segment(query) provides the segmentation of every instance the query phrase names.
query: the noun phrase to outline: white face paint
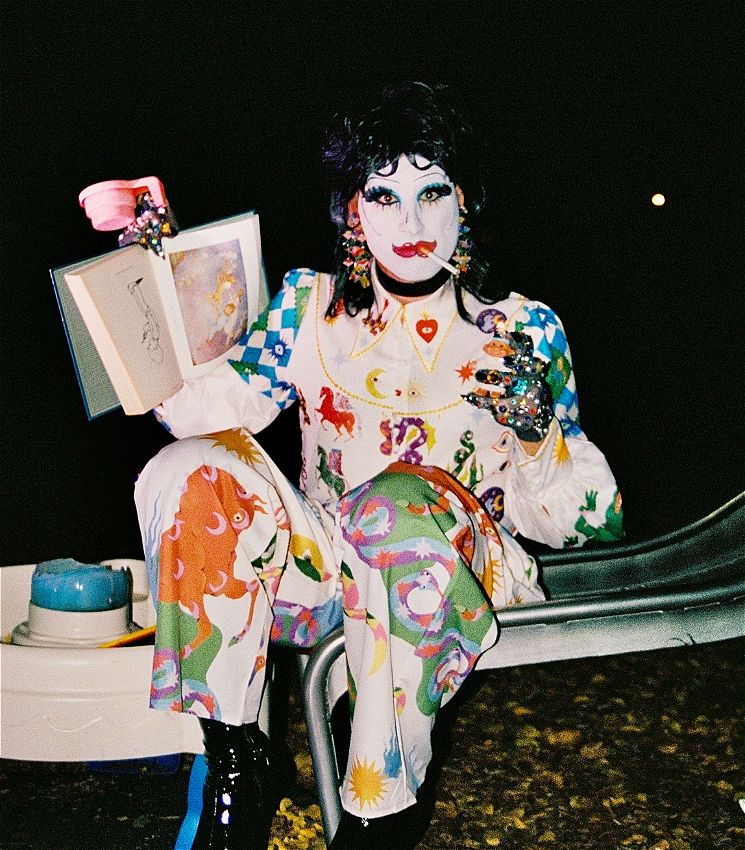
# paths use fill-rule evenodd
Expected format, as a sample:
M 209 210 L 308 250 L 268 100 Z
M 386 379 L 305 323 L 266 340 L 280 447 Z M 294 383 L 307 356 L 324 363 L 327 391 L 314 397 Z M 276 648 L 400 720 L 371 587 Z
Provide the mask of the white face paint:
M 398 281 L 413 282 L 429 279 L 441 269 L 433 259 L 426 256 L 421 249 L 426 248 L 446 260 L 450 260 L 458 241 L 459 207 L 457 189 L 440 166 L 430 164 L 424 157 L 416 156 L 413 165 L 406 155 L 401 155 L 397 163 L 384 166 L 380 171 L 370 175 L 359 198 L 359 215 L 369 249 L 383 270 Z

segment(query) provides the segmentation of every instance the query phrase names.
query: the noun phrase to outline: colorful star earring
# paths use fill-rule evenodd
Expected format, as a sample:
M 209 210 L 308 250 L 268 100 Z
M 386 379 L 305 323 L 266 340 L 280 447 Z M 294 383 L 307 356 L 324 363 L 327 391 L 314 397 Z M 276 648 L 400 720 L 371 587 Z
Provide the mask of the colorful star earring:
M 454 264 L 458 270 L 459 274 L 466 273 L 471 259 L 470 253 L 472 246 L 470 238 L 466 235 L 470 229 L 465 223 L 465 216 L 468 210 L 463 206 L 459 206 L 459 223 L 458 227 L 459 237 L 452 259 Z
M 343 234 L 344 240 L 343 245 L 347 255 L 343 261 L 344 265 L 350 269 L 349 280 L 358 281 L 363 288 L 370 287 L 370 278 L 369 269 L 372 256 L 367 246 L 358 213 L 354 212 L 349 215 L 347 222 L 348 228 Z

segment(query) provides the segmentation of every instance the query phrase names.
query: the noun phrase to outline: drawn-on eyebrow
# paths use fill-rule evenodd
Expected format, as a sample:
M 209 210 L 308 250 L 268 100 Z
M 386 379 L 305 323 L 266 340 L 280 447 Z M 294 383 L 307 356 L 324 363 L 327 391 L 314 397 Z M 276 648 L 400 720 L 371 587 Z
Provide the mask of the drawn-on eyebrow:
M 453 189 L 450 184 L 443 182 L 437 182 L 435 183 L 431 183 L 421 189 L 418 194 L 420 198 L 425 193 L 429 191 L 436 191 L 439 197 L 446 197 L 452 194 Z
M 386 195 L 390 195 L 396 198 L 397 201 L 400 200 L 398 194 L 394 190 L 387 186 L 383 185 L 378 185 L 364 189 L 363 196 L 364 200 L 368 202 L 374 202 Z

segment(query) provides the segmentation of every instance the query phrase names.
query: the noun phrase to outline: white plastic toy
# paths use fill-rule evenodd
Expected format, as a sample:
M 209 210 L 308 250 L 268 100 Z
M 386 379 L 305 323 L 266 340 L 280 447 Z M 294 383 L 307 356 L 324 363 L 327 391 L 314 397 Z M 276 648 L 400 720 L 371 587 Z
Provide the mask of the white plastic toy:
M 193 715 L 151 710 L 148 705 L 153 646 L 136 646 L 101 649 L 14 645 L 4 642 L 0 646 L 1 692 L 0 757 L 23 760 L 56 761 L 101 761 L 130 759 L 185 752 L 203 752 L 201 728 Z M 28 623 L 31 579 L 36 566 L 32 565 L 0 567 L 0 636 L 6 641 L 19 624 Z M 143 628 L 155 624 L 155 610 L 149 595 L 144 561 L 119 559 L 105 562 L 116 568 L 130 567 L 133 577 L 133 620 Z

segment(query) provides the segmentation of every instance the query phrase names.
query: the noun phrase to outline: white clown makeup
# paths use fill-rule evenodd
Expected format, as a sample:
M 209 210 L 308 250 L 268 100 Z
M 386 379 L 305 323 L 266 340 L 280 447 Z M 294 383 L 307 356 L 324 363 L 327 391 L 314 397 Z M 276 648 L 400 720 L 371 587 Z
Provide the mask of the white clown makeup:
M 401 155 L 397 162 L 388 164 L 379 171 L 371 174 L 358 198 L 358 212 L 369 250 L 383 271 L 396 280 L 407 282 L 415 282 L 429 279 L 439 271 L 441 267 L 425 253 L 431 252 L 448 261 L 456 248 L 459 236 L 459 189 L 454 185 L 440 166 L 431 163 L 421 156 L 415 156 L 413 164 L 406 155 Z

